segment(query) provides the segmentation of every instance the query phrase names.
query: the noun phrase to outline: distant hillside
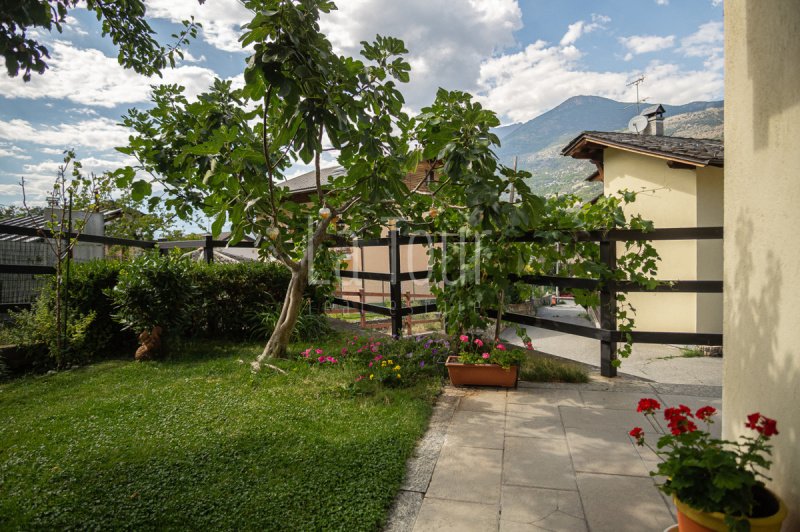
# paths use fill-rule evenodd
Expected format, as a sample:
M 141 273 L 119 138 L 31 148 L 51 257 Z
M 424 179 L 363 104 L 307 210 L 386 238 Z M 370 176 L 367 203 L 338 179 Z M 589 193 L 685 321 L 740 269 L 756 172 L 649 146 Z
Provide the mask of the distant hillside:
M 627 129 L 628 121 L 637 113 L 635 105 L 595 96 L 577 96 L 567 100 L 555 108 L 525 123 L 501 127 L 494 130 L 503 145 L 496 151 L 504 164 L 513 165 L 514 156 L 518 156 L 518 167 L 533 173 L 531 183 L 535 192 L 542 194 L 566 193 L 571 192 L 586 197 L 595 195 L 603 189 L 598 183 L 587 183 L 583 180 L 596 169 L 590 162 L 560 156 L 560 150 L 570 141 L 584 130 L 618 131 Z M 694 102 L 679 106 L 665 105 L 665 131 L 667 135 L 701 138 L 722 138 L 723 112 L 723 101 L 711 102 Z

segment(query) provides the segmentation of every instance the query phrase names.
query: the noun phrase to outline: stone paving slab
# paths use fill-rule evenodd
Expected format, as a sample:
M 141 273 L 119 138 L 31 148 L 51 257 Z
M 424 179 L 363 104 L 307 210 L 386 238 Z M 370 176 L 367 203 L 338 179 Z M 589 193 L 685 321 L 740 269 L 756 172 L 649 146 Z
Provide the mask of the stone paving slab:
M 533 530 L 586 531 L 587 527 L 582 506 L 578 492 L 514 486 L 504 486 L 502 490 L 502 499 L 501 530 Z
M 583 406 L 583 401 L 581 393 L 577 390 L 542 388 L 536 388 L 536 393 L 531 393 L 530 387 L 524 386 L 514 390 L 507 391 L 507 408 L 519 404 L 526 405 L 549 406 Z
M 506 413 L 490 411 L 475 411 L 457 410 L 453 416 L 446 434 L 446 443 L 456 447 L 477 447 L 503 450 L 504 444 L 504 427 L 506 420 Z
M 600 430 L 596 428 L 566 428 L 567 440 L 575 471 L 644 477 L 649 478 L 649 469 L 626 433 L 619 430 Z
M 563 441 L 551 439 L 533 438 L 506 437 L 505 452 L 503 458 L 503 485 L 511 485 L 570 490 L 576 490 L 575 476 L 569 451 Z
M 393 532 L 458 530 L 527 531 L 661 531 L 676 521 L 671 501 L 659 492 L 649 472 L 657 465 L 657 457 L 648 449 L 636 446 L 627 433 L 635 425 L 653 432 L 635 408 L 640 397 L 654 397 L 666 405 L 685 404 L 693 408 L 706 404 L 720 405 L 721 389 L 703 386 L 661 386 L 639 381 L 598 379 L 586 384 L 521 383 L 520 388 L 509 390 L 447 387 L 437 404 L 428 431 L 409 462 L 403 488 L 392 509 L 386 529 Z
M 443 447 L 426 495 L 435 498 L 477 503 L 498 504 L 500 500 L 500 485 L 502 472 L 503 450 L 487 449 L 472 447 L 468 448 L 450 445 L 446 443 Z
M 564 429 L 558 407 L 520 404 L 508 404 L 507 411 L 505 415 L 505 436 L 549 438 L 565 439 Z
M 675 522 L 664 500 L 655 488 L 652 480 L 648 478 L 584 473 L 577 474 L 580 495 L 586 517 L 592 532 L 627 532 L 662 531 Z
M 413 530 L 421 532 L 433 531 L 444 532 L 462 532 L 467 531 L 484 532 L 494 532 L 498 530 L 498 520 L 499 514 L 497 506 L 492 504 L 473 503 L 439 499 L 431 497 L 426 497 L 422 505 Z

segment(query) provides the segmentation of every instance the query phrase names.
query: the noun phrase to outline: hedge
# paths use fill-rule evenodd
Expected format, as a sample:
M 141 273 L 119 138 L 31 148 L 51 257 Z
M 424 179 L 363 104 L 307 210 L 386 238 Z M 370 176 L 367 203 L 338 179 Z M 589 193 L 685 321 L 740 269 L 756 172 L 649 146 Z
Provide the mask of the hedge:
M 46 370 L 58 366 L 63 367 L 127 355 L 136 348 L 135 331 L 124 327 L 115 298 L 114 289 L 139 290 L 138 294 L 124 294 L 141 302 L 143 287 L 147 282 L 131 283 L 132 274 L 150 279 L 151 299 L 157 301 L 185 300 L 178 307 L 169 310 L 183 316 L 188 324 L 181 332 L 183 337 L 224 337 L 232 339 L 249 339 L 253 333 L 255 311 L 267 305 L 280 306 L 290 279 L 290 271 L 278 263 L 251 262 L 232 264 L 202 263 L 180 264 L 176 258 L 147 255 L 125 262 L 102 260 L 72 264 L 67 299 L 71 319 L 76 320 L 94 311 L 95 316 L 86 330 L 78 348 L 70 349 L 60 361 L 47 353 L 47 344 L 52 345 L 53 328 L 40 326 L 53 313 L 52 304 L 55 292 L 55 278 L 47 284 L 34 308 L 13 315 L 15 325 L 3 331 L 2 340 L 18 344 L 26 354 L 22 369 Z M 159 288 L 159 282 L 173 268 L 190 277 L 191 298 L 173 297 Z M 311 286 L 306 293 L 312 309 L 318 312 L 324 308 L 325 296 Z M 14 360 L 13 369 L 20 369 L 19 360 Z M 122 270 L 126 283 L 119 284 Z M 159 270 L 150 272 L 141 268 L 150 268 Z

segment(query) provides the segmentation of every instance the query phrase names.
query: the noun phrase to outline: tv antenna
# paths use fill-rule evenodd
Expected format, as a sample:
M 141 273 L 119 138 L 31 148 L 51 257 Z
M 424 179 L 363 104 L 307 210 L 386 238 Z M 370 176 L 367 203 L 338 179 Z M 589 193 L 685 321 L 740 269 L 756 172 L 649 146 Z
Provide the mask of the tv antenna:
M 636 90 L 636 100 L 635 104 L 632 104 L 625 107 L 626 108 L 631 107 L 635 105 L 637 109 L 637 114 L 641 113 L 640 112 L 640 105 L 645 102 L 649 98 L 640 98 L 639 93 L 639 86 L 645 81 L 645 76 L 642 74 L 636 79 L 631 82 L 627 83 L 626 86 L 635 86 Z

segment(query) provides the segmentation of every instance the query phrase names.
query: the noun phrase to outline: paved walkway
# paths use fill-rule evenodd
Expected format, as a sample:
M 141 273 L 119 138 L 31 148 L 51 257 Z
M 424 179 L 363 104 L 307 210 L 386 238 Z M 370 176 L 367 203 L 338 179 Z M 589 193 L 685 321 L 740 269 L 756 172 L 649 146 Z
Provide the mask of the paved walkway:
M 686 358 L 678 347 L 668 345 L 650 344 L 634 344 L 631 356 L 623 360 L 619 373 L 664 383 L 695 384 L 722 386 L 723 358 L 707 357 Z M 600 350 L 600 342 L 596 340 L 534 327 L 526 327 L 528 335 L 532 338 L 534 347 L 540 352 L 599 368 Z M 585 325 L 593 325 L 588 319 L 584 309 L 571 303 L 549 307 L 540 307 L 536 316 Z M 501 336 L 509 343 L 521 345 L 514 328 L 508 328 Z
M 519 389 L 446 388 L 435 409 L 428 432 L 420 442 L 386 528 L 390 531 L 560 531 L 625 532 L 662 531 L 675 522 L 672 506 L 657 489 L 649 474 L 657 458 L 644 448 L 634 445 L 627 433 L 634 426 L 646 427 L 644 418 L 634 410 L 640 397 L 654 397 L 667 405 L 686 404 L 694 409 L 707 403 L 721 409 L 720 388 L 704 386 L 681 386 L 617 380 L 574 385 L 520 383 Z

